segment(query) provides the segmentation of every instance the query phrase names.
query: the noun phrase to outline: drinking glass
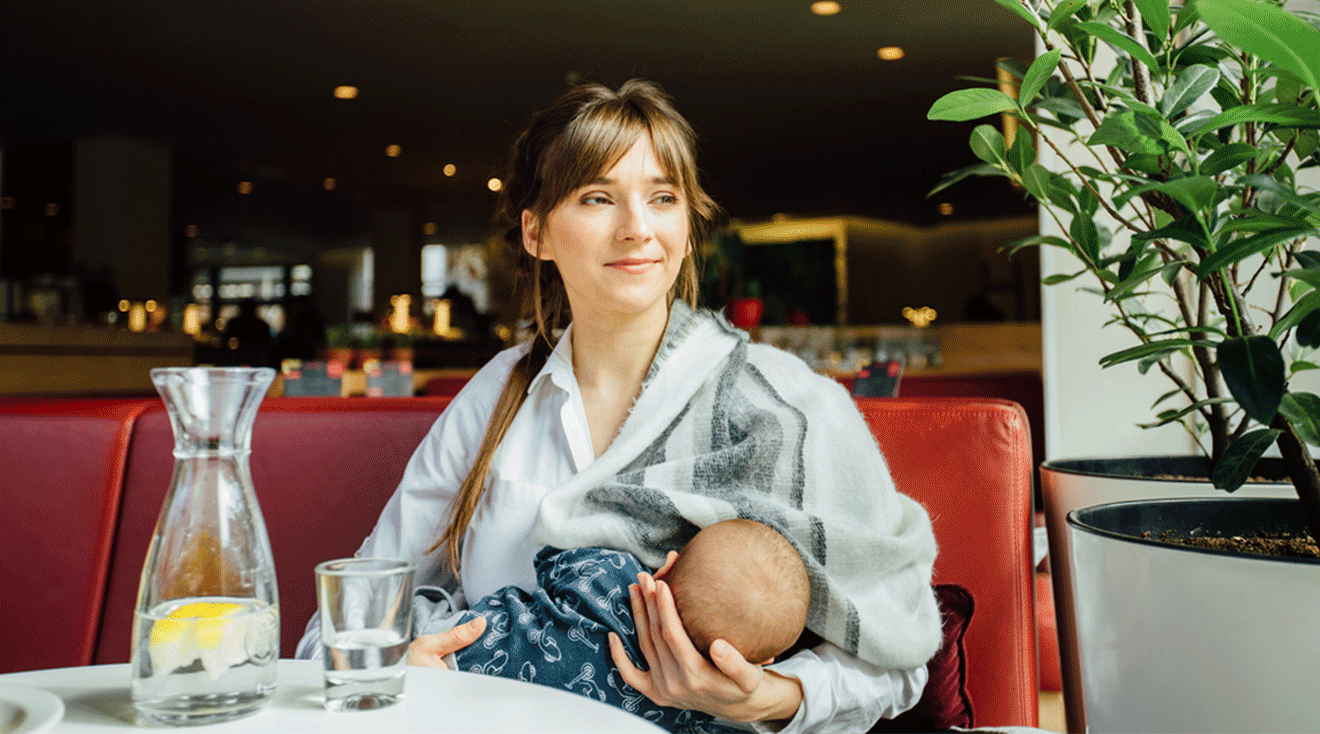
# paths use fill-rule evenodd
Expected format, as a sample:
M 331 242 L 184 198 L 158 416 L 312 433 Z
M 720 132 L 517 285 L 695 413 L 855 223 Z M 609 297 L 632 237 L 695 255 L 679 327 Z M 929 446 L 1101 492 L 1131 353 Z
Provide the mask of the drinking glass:
M 364 710 L 381 708 L 396 703 L 403 694 L 407 651 L 411 630 L 413 581 L 415 565 L 412 561 L 377 558 L 349 558 L 323 562 L 315 568 L 324 659 L 325 707 L 333 711 Z

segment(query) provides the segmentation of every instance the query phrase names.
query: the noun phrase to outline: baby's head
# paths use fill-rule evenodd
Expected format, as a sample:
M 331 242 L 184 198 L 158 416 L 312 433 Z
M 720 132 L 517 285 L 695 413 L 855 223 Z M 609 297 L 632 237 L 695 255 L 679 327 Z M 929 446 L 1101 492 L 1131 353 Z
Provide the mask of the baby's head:
M 688 542 L 664 580 L 671 587 L 679 615 L 696 648 L 709 658 L 709 644 L 720 637 L 734 646 L 750 663 L 763 663 L 781 654 L 797 640 L 805 624 L 811 589 L 803 562 L 794 547 L 780 534 L 764 524 L 738 519 L 717 523 L 701 530 Z

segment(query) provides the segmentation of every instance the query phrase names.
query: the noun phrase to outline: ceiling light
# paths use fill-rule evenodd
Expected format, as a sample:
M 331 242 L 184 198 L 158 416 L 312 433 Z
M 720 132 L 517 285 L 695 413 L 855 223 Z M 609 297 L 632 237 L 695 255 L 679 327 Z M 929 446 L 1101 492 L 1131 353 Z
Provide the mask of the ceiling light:
M 943 202 L 938 205 L 938 210 L 941 215 L 948 216 L 953 214 L 954 210 L 953 204 L 949 202 Z
M 244 195 L 249 195 L 252 191 L 252 182 L 248 181 L 240 181 L 237 188 L 239 194 Z
M 891 61 L 900 59 L 904 57 L 904 51 L 901 47 L 895 46 L 888 46 L 879 49 L 877 53 L 878 57 L 883 60 Z
M 502 188 L 502 181 L 497 178 L 490 178 L 487 183 L 488 189 L 494 192 L 499 192 Z
M 423 233 L 428 236 L 433 236 L 437 233 L 438 229 L 436 223 L 432 222 L 426 222 L 423 227 Z
M 444 165 L 443 172 L 446 177 L 453 177 L 456 173 L 456 166 L 452 163 Z
M 841 9 L 840 3 L 833 0 L 818 0 L 812 3 L 811 7 L 811 11 L 815 14 L 823 16 L 827 16 L 837 14 Z
M 337 183 L 335 178 L 330 177 L 326 177 L 322 183 L 323 189 L 328 191 L 334 189 Z
M 358 94 L 358 88 L 350 85 L 343 85 L 335 87 L 333 94 L 336 99 L 354 99 Z
M 397 145 L 388 145 L 385 150 L 385 154 L 390 157 L 399 157 L 401 153 L 401 146 Z

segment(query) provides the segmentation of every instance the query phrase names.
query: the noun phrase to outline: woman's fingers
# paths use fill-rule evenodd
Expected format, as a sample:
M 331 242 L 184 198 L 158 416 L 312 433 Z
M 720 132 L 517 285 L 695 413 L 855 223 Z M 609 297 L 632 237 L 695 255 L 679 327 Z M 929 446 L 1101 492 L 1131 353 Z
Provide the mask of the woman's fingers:
M 715 666 L 735 683 L 744 693 L 751 694 L 758 688 L 764 675 L 763 667 L 748 662 L 743 657 L 730 643 L 722 639 L 717 639 L 711 644 L 710 651 L 711 659 Z
M 649 698 L 653 695 L 653 690 L 650 677 L 647 672 L 635 666 L 629 657 L 620 639 L 614 632 L 608 634 L 608 640 L 613 661 L 625 683 Z
M 444 657 L 466 647 L 480 638 L 486 627 L 485 617 L 479 616 L 466 623 L 440 633 L 418 636 L 408 647 L 408 664 L 427 667 L 446 668 Z

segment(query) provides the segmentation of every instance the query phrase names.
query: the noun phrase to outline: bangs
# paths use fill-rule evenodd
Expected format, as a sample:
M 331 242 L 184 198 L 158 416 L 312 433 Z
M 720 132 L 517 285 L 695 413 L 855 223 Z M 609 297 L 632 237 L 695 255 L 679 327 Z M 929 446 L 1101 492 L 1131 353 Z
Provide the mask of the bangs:
M 539 195 L 532 209 L 543 216 L 576 190 L 599 178 L 616 165 L 643 136 L 649 136 L 654 154 L 663 172 L 690 196 L 695 190 L 695 162 L 690 160 L 684 133 L 662 117 L 627 100 L 614 100 L 597 104 L 566 126 L 563 133 L 543 154 L 537 171 Z

